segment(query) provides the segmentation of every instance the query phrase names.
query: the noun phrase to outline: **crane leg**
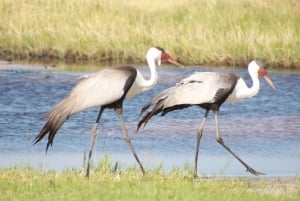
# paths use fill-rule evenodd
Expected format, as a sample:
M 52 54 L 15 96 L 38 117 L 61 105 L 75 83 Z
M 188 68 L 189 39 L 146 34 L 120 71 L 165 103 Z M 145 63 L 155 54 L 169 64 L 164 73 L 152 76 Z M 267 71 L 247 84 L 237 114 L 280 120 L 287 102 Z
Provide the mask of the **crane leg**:
M 131 142 L 130 138 L 125 127 L 122 111 L 122 107 L 117 107 L 119 108 L 115 108 L 116 113 L 118 114 L 122 129 L 123 133 L 124 140 L 125 140 L 129 147 L 137 162 L 138 163 L 143 174 L 144 176 L 146 173 L 143 167 L 143 166 L 140 161 Z
M 90 166 L 91 162 L 92 153 L 95 139 L 97 135 L 97 128 L 102 114 L 105 108 L 103 107 L 101 107 L 97 118 L 91 131 L 90 142 L 89 152 L 87 168 L 86 173 L 86 177 L 89 177 Z
M 254 175 L 258 176 L 261 175 L 265 175 L 265 173 L 259 172 L 255 170 L 252 168 L 247 164 L 240 158 L 226 145 L 225 144 L 222 138 L 221 138 L 219 130 L 218 115 L 219 112 L 218 111 L 214 111 L 215 120 L 216 126 L 216 138 L 218 143 L 220 144 L 229 152 L 242 164 L 246 167 L 247 171 Z
M 195 158 L 194 169 L 194 173 L 193 177 L 196 178 L 197 178 L 197 170 L 198 156 L 200 145 L 200 141 L 203 133 L 203 129 L 206 122 L 209 111 L 210 110 L 206 110 L 205 114 L 203 118 L 200 126 L 197 131 L 197 140 L 196 149 Z

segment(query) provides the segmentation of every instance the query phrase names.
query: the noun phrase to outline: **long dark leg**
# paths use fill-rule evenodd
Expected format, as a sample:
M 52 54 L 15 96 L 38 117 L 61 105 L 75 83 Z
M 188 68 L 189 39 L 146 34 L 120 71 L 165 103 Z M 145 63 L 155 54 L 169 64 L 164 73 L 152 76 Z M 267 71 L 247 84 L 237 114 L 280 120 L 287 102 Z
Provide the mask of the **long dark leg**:
M 197 131 L 197 140 L 196 151 L 195 156 L 194 171 L 194 175 L 193 175 L 195 179 L 197 176 L 197 170 L 198 156 L 200 145 L 200 141 L 203 133 L 203 129 L 206 122 L 209 111 L 210 110 L 206 110 L 205 114 L 203 118 L 200 126 Z
M 246 167 L 247 171 L 248 171 L 254 175 L 259 176 L 259 175 L 263 175 L 266 173 L 262 173 L 255 170 L 248 165 L 241 159 L 226 145 L 224 143 L 223 139 L 221 138 L 219 130 L 218 115 L 219 112 L 218 111 L 214 111 L 215 120 L 216 126 L 216 138 L 218 143 L 220 144 L 228 151 L 242 164 Z
M 126 141 L 131 151 L 140 167 L 143 174 L 145 175 L 146 172 L 145 171 L 137 155 L 129 137 L 127 131 L 125 127 L 124 121 L 122 113 L 122 107 L 117 107 L 119 108 L 115 108 L 116 113 L 118 114 L 122 129 L 123 133 L 124 140 Z
M 102 114 L 105 108 L 103 107 L 101 107 L 97 118 L 91 131 L 90 141 L 89 154 L 87 168 L 86 173 L 86 177 L 89 177 L 90 166 L 92 153 L 94 144 L 95 137 L 97 136 L 97 128 Z

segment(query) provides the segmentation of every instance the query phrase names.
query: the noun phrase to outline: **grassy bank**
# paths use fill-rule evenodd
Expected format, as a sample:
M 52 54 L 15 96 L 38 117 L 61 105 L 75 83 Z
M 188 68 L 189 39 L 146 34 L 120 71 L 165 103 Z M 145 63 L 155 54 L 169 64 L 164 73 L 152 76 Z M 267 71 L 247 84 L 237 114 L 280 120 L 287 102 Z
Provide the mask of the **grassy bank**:
M 107 167 L 100 165 L 96 172 L 88 180 L 77 171 L 69 170 L 61 173 L 45 171 L 28 167 L 4 169 L 0 170 L 0 200 L 20 200 L 24 201 L 43 200 L 111 200 L 145 200 L 178 200 L 182 201 L 187 200 L 239 200 L 273 200 L 298 200 L 300 195 L 300 179 L 264 179 L 230 178 L 202 178 L 194 180 L 176 170 L 169 173 L 165 174 L 159 169 L 151 171 L 143 177 L 138 169 L 133 169 L 115 172 L 110 171 Z
M 262 59 L 273 67 L 284 68 L 300 68 L 300 2 L 296 0 L 268 0 L 264 1 L 256 0 L 224 0 L 214 1 L 200 0 L 196 1 L 190 0 L 173 1 L 169 0 L 162 1 L 158 0 L 130 0 L 126 1 L 112 0 L 71 0 L 67 1 L 55 0 L 33 0 L 29 1 L 19 0 L 1 0 L 0 5 L 0 57 L 11 60 L 22 59 L 73 61 L 87 60 L 91 61 L 136 62 L 142 62 L 146 51 L 149 47 L 158 45 L 163 47 L 169 51 L 185 64 L 236 65 L 244 65 L 250 60 L 255 58 Z

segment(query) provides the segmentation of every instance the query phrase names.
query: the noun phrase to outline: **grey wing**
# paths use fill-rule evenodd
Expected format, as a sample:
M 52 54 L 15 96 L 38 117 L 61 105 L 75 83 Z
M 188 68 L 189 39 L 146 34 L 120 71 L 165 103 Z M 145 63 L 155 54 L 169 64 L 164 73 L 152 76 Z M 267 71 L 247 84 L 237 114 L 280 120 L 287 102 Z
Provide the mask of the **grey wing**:
M 157 104 L 163 100 L 167 99 L 172 99 L 176 97 L 176 95 L 179 96 L 181 92 L 180 91 L 180 90 L 189 89 L 185 87 L 188 84 L 196 82 L 200 83 L 204 81 L 209 73 L 205 72 L 206 73 L 195 72 L 195 73 L 188 77 L 183 79 L 178 83 L 177 82 L 176 86 L 171 87 L 164 90 L 154 97 L 142 108 L 141 113 L 142 113 L 148 109 L 151 105 Z M 186 92 L 182 92 L 184 93 L 188 92 L 187 90 Z M 178 101 L 173 101 L 176 102 Z
M 213 103 L 217 102 L 225 97 L 226 95 L 226 99 L 231 92 L 235 85 L 238 77 L 236 75 L 228 73 L 212 72 L 196 72 L 189 77 L 184 79 L 177 85 L 175 89 L 174 89 L 165 96 L 167 96 L 164 100 L 164 108 L 172 107 L 176 105 L 193 105 L 198 104 L 196 105 L 207 103 Z
M 77 105 L 77 112 L 85 109 L 91 107 L 108 104 L 120 98 L 124 93 L 123 87 L 126 81 L 126 77 L 121 72 L 114 69 L 106 69 L 94 74 L 93 74 L 87 78 L 81 81 L 72 91 L 70 95 L 72 97 L 74 97 L 74 102 L 76 99 Z
M 46 117 L 56 113 L 57 110 L 62 110 L 69 113 L 70 116 L 91 107 L 99 106 L 109 104 L 117 100 L 123 96 L 125 92 L 124 87 L 126 80 L 128 76 L 125 71 L 121 71 L 117 69 L 114 68 L 110 69 L 105 69 L 96 73 L 90 75 L 83 79 L 74 87 L 69 95 L 56 106 L 53 110 L 46 114 Z

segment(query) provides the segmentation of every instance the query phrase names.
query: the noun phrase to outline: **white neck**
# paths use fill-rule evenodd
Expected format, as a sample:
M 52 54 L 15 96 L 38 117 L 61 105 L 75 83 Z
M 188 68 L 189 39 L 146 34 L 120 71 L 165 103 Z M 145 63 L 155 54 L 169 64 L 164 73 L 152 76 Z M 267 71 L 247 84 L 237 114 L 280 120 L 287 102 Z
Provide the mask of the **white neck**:
M 251 73 L 249 72 L 253 82 L 252 86 L 249 88 L 241 78 L 238 81 L 236 88 L 237 89 L 236 94 L 237 98 L 240 99 L 245 98 L 249 98 L 255 96 L 258 92 L 260 88 L 260 82 L 258 78 L 258 75 L 254 73 Z
M 252 87 L 248 89 L 248 98 L 255 96 L 258 92 L 260 88 L 260 82 L 258 78 L 258 77 L 257 73 L 256 75 L 254 74 L 250 74 L 251 77 L 253 82 Z
M 153 88 L 157 83 L 158 78 L 156 70 L 155 58 L 157 58 L 153 55 L 149 54 L 147 54 L 147 57 L 146 57 L 149 69 L 150 69 L 150 78 L 147 80 L 144 78 L 142 74 L 138 71 L 137 72 L 137 76 L 135 80 L 135 81 L 130 89 L 127 93 L 126 98 L 130 98 L 137 94 Z
M 153 88 L 157 83 L 158 79 L 158 77 L 156 69 L 155 58 L 151 57 L 152 56 L 147 56 L 147 60 L 148 66 L 150 70 L 150 78 L 148 80 L 144 80 L 143 87 L 147 88 L 146 89 L 146 90 L 149 89 Z

